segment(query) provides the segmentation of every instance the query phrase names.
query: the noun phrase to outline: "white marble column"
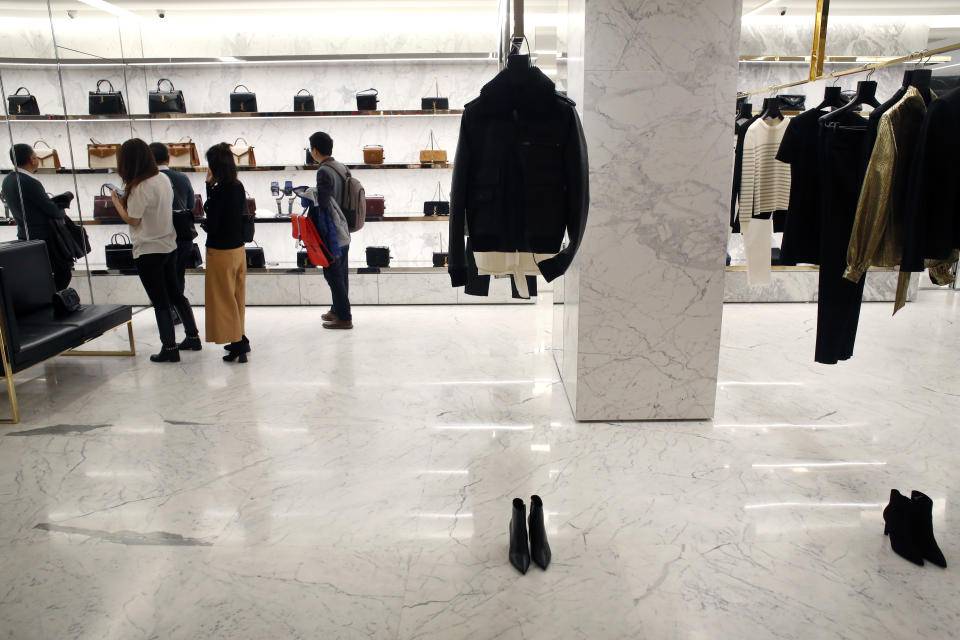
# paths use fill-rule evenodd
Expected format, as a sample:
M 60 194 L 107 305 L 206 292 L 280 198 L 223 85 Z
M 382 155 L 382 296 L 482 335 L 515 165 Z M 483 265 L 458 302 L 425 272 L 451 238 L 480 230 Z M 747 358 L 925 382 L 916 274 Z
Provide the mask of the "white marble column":
M 565 299 L 558 362 L 577 420 L 707 419 L 714 414 L 724 280 L 724 268 L 733 148 L 732 112 L 736 89 L 737 54 L 741 0 L 661 0 L 655 3 L 630 0 L 570 0 L 570 74 L 583 73 L 582 95 L 574 78 L 570 80 L 571 96 L 580 104 L 589 148 L 591 203 L 589 223 L 580 253 L 564 280 Z

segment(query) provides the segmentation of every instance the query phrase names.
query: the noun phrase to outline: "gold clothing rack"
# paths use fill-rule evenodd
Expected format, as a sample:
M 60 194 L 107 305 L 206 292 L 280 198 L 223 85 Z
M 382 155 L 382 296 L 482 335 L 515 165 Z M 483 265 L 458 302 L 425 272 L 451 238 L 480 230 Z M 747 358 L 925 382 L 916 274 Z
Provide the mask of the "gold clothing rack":
M 960 43 L 956 43 L 946 46 L 922 51 L 905 56 L 846 70 L 820 75 L 816 77 L 769 87 L 765 89 L 742 93 L 738 93 L 738 97 L 756 95 L 774 92 L 783 89 L 798 86 L 812 82 L 872 71 L 880 68 L 933 57 L 938 54 L 960 50 Z

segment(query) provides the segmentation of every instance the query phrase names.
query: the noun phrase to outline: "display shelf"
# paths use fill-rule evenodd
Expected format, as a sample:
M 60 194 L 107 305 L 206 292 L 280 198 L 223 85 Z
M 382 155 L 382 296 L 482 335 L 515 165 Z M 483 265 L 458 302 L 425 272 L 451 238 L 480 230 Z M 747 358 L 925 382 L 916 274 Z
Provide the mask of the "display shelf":
M 455 63 L 498 63 L 497 53 L 488 52 L 411 52 L 406 53 L 354 54 L 234 56 L 173 58 L 130 58 L 122 60 L 103 58 L 98 59 L 84 58 L 35 58 L 0 57 L 0 67 L 56 67 L 93 68 L 116 67 L 216 66 L 271 65 L 327 64 L 334 63 L 381 63 L 414 62 L 434 63 L 438 62 Z
M 439 110 L 415 110 L 395 109 L 391 110 L 359 111 L 273 112 L 209 113 L 169 113 L 147 114 L 93 115 L 57 115 L 53 114 L 0 116 L 0 121 L 53 122 L 73 121 L 79 122 L 111 121 L 120 123 L 178 119 L 210 120 L 233 119 L 266 119 L 374 117 L 454 116 L 463 115 L 463 109 Z
M 344 164 L 349 170 L 427 170 L 450 169 L 454 167 L 453 163 L 420 163 L 412 164 L 397 163 L 374 165 L 362 164 Z M 83 168 L 72 171 L 66 168 L 57 169 L 47 168 L 40 168 L 35 172 L 40 175 L 100 175 L 115 174 L 115 169 L 99 168 Z M 318 169 L 318 165 L 290 165 L 237 166 L 237 170 L 241 172 L 272 171 L 314 171 Z M 189 173 L 207 173 L 207 167 L 170 167 L 178 172 Z M 11 173 L 13 169 L 0 169 L 0 175 L 5 175 Z
M 367 218 L 366 223 L 397 222 L 445 222 L 449 221 L 449 216 L 420 216 L 411 215 L 407 216 L 386 216 L 382 218 Z M 72 217 L 71 219 L 82 226 L 109 226 L 126 225 L 124 221 L 117 219 L 93 220 L 78 220 Z M 291 224 L 291 217 L 256 217 L 256 224 Z M 0 226 L 16 226 L 16 221 L 12 218 L 0 218 Z M 199 224 L 205 222 L 205 219 L 196 219 L 195 222 Z

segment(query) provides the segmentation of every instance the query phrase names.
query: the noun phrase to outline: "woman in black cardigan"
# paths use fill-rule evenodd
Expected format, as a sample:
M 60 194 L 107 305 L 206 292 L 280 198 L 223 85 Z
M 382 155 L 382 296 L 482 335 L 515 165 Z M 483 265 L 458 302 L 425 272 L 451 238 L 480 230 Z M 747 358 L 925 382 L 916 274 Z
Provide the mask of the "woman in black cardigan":
M 241 219 L 245 209 L 245 189 L 238 179 L 234 158 L 228 143 L 220 143 L 207 150 L 206 157 L 209 168 L 206 179 L 207 198 L 204 207 L 206 218 L 205 229 L 207 233 L 205 282 L 206 310 L 206 341 L 224 345 L 228 353 L 223 360 L 245 362 L 251 347 L 244 331 L 246 260 Z

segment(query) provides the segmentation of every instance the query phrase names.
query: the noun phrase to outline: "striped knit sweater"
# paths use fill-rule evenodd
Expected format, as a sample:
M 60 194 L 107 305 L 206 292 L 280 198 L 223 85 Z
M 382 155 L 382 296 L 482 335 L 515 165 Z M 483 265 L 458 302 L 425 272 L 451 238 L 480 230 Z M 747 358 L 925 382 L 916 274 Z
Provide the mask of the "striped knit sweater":
M 788 119 L 784 118 L 780 120 L 757 119 L 749 128 L 744 139 L 740 197 L 740 216 L 755 216 L 776 211 L 786 211 L 789 207 L 790 186 L 791 182 L 790 166 L 775 159 L 788 125 Z

